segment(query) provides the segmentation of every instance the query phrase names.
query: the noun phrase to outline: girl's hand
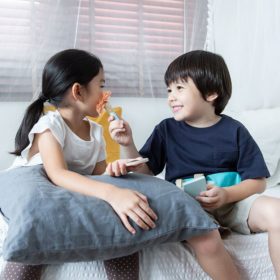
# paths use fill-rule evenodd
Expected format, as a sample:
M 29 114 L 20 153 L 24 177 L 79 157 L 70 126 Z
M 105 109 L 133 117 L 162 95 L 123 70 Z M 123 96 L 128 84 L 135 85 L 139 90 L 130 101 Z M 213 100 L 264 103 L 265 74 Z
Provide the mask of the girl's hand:
M 225 204 L 227 203 L 227 192 L 224 188 L 218 187 L 212 184 L 208 184 L 207 187 L 207 191 L 202 192 L 199 194 L 201 195 L 195 198 L 200 202 L 201 206 L 207 210 L 213 210 L 219 208 Z
M 156 226 L 154 222 L 158 218 L 154 212 L 150 207 L 146 196 L 136 191 L 128 189 L 121 189 L 116 186 L 107 201 L 109 203 L 120 218 L 123 224 L 130 233 L 135 234 L 136 232 L 129 222 L 128 217 L 134 221 L 138 226 L 145 230 L 148 230 Z
M 126 162 L 127 163 L 132 160 L 130 159 L 121 159 L 110 163 L 109 162 L 106 168 L 106 172 L 105 173 L 111 176 L 116 177 L 122 176 L 127 174 L 128 172 L 137 170 L 137 169 L 141 167 L 144 163 L 141 163 L 137 165 L 133 166 L 126 166 Z M 142 159 L 142 157 L 140 157 L 136 159 Z
M 132 142 L 132 132 L 130 127 L 128 123 L 124 120 L 114 120 L 114 117 L 110 116 L 108 120 L 110 123 L 109 128 L 109 132 L 111 136 L 111 138 L 119 144 L 125 146 L 127 146 L 131 144 Z

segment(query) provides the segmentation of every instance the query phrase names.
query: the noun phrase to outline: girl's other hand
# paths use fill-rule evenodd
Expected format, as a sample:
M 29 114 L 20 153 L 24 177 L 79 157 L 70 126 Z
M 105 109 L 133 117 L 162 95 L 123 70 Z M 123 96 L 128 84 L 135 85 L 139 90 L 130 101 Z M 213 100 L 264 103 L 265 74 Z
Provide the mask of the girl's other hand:
M 132 142 L 132 132 L 130 127 L 128 123 L 124 120 L 115 120 L 113 116 L 110 116 L 108 120 L 110 122 L 109 127 L 109 132 L 111 136 L 111 138 L 119 144 L 125 146 L 127 146 L 131 144 Z
M 132 219 L 141 229 L 148 230 L 156 226 L 154 222 L 158 218 L 154 212 L 150 207 L 146 196 L 136 191 L 128 189 L 121 189 L 116 186 L 107 201 L 109 203 L 120 218 L 123 224 L 129 232 L 135 235 L 136 231 L 129 222 L 128 218 Z

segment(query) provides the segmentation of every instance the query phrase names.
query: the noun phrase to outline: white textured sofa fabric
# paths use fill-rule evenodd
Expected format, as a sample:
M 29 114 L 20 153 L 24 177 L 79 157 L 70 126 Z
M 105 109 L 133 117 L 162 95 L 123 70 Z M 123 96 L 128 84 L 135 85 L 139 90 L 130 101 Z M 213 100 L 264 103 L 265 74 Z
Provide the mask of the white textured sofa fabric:
M 142 251 L 140 255 L 140 279 L 145 280 L 152 280 L 156 279 L 163 280 L 177 280 L 210 279 L 200 268 L 190 250 L 185 248 L 181 243 L 171 243 L 149 248 Z M 232 234 L 224 240 L 226 246 L 228 250 L 233 257 L 242 275 L 243 280 L 251 279 L 254 280 L 275 280 L 273 268 L 269 256 L 266 232 L 259 234 L 254 234 L 249 236 L 236 234 Z M 106 276 L 102 262 L 93 261 L 95 262 L 68 263 L 66 264 L 49 266 L 45 269 L 42 280 L 105 280 Z M 7 226 L 2 218 L 0 218 L 0 272 L 6 264 L 2 258 L 2 246 L 7 230 Z M 267 190 L 265 194 L 273 196 L 280 197 L 280 185 Z

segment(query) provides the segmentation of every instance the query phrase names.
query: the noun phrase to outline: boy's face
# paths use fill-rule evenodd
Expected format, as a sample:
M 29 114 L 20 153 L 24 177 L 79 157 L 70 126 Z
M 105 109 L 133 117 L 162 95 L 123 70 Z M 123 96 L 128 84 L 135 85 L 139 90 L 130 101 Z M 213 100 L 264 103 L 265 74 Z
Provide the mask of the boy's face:
M 168 88 L 167 87 L 168 93 L 168 103 L 173 113 L 175 120 L 180 121 L 194 122 L 199 120 L 206 115 L 210 114 L 214 114 L 214 108 L 211 102 L 214 100 L 212 95 L 208 95 L 207 100 L 204 100 L 200 92 L 197 88 L 192 79 L 188 78 L 187 82 L 179 80 L 179 81 L 170 84 Z

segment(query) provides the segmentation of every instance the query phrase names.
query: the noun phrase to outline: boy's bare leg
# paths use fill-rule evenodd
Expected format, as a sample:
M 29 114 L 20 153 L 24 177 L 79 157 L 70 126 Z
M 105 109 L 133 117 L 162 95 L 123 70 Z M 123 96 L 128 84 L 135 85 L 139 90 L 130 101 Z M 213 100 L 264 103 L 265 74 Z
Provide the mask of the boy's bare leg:
M 194 237 L 188 240 L 187 241 L 194 251 L 196 255 L 198 261 L 203 270 L 214 280 L 225 280 L 223 279 L 232 280 L 237 280 L 241 278 L 237 270 L 231 257 L 225 248 L 222 240 L 217 229 L 202 236 Z
M 248 224 L 252 232 L 268 232 L 268 242 L 270 255 L 275 271 L 277 280 L 280 280 L 280 199 L 266 196 L 259 196 L 253 204 L 250 211 L 248 219 Z

